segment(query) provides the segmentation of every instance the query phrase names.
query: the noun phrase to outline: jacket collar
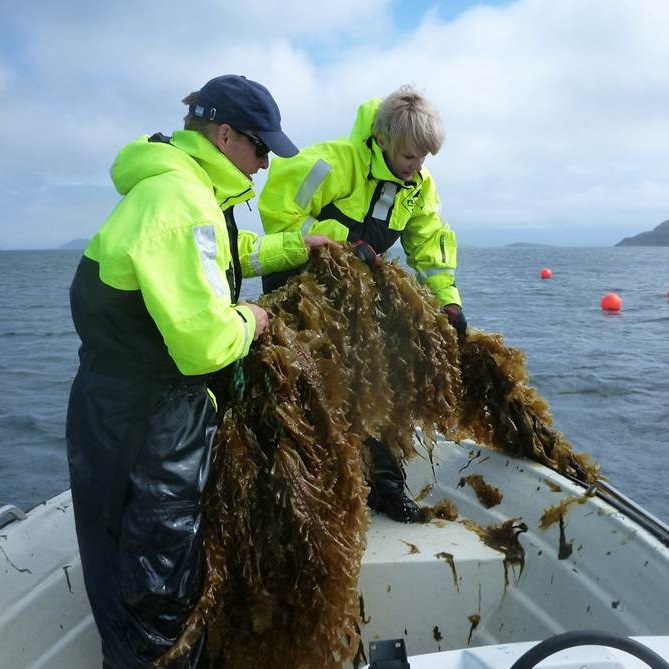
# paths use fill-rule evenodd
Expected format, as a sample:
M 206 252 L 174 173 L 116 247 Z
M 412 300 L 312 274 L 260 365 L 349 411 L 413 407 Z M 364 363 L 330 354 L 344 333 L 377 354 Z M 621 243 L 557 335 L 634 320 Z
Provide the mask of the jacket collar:
M 224 210 L 254 197 L 253 182 L 244 174 L 202 134 L 192 130 L 183 130 L 174 132 L 170 143 L 192 157 L 204 171 L 215 193 L 216 199 Z
M 370 168 L 370 172 L 373 177 L 378 180 L 394 182 L 402 186 L 407 185 L 404 181 L 393 174 L 389 168 L 384 158 L 382 149 L 381 149 L 373 136 L 369 140 L 369 145 L 371 145 Z

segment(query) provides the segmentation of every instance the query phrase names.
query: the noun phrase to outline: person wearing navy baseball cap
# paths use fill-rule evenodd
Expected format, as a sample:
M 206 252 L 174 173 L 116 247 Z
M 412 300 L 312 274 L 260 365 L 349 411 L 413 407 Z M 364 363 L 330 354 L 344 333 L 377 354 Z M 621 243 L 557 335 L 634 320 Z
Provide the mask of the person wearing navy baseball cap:
M 248 134 L 255 139 L 260 139 L 267 149 L 281 157 L 292 157 L 298 153 L 298 149 L 281 129 L 281 116 L 278 106 L 269 92 L 264 86 L 243 76 L 237 75 L 223 75 L 210 80 L 198 92 L 191 94 L 192 98 L 189 102 L 189 113 L 198 118 L 220 124 L 228 124 L 237 131 Z
M 289 231 L 264 235 L 237 229 L 232 208 L 254 197 L 251 175 L 269 166 L 268 152 L 292 157 L 298 150 L 283 132 L 278 105 L 264 86 L 237 74 L 214 78 L 183 101 L 189 108 L 183 130 L 140 137 L 121 149 L 111 169 L 112 181 L 122 197 L 84 251 L 70 288 L 71 313 L 80 341 L 79 368 L 70 393 L 66 431 L 72 498 L 85 587 L 100 636 L 105 668 L 167 666 L 173 669 L 203 666 L 204 633 L 187 645 L 176 643 L 201 594 L 207 571 L 203 540 L 204 498 L 217 428 L 216 409 L 207 385 L 210 374 L 241 361 L 268 325 L 269 314 L 262 307 L 239 299 L 242 278 L 302 266 L 315 246 L 338 245 L 326 236 Z M 219 388 L 219 401 L 229 401 Z

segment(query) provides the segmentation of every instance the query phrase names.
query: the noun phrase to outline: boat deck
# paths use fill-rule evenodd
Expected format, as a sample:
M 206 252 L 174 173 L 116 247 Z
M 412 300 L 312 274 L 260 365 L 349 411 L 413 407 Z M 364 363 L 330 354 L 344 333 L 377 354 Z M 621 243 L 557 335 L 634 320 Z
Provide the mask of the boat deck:
M 362 630 L 365 646 L 372 640 L 403 637 L 409 650 L 424 652 L 465 645 L 478 624 L 482 611 L 501 600 L 505 593 L 505 567 L 503 554 L 484 545 L 476 534 L 458 522 L 434 520 L 425 525 L 399 524 L 383 516 L 376 515 L 368 532 L 368 546 L 361 569 L 361 605 L 364 610 L 364 623 Z M 389 630 L 383 613 L 399 608 L 404 610 L 401 629 Z M 514 578 L 514 567 L 510 566 L 510 578 Z
M 597 629 L 624 635 L 669 635 L 669 620 L 666 604 L 669 599 L 669 529 L 637 509 L 647 522 L 640 524 L 625 509 L 585 493 L 585 488 L 533 462 L 518 459 L 474 445 L 442 443 L 431 460 L 418 456 L 408 465 L 408 487 L 426 507 L 447 499 L 458 509 L 456 521 L 434 519 L 426 524 L 402 524 L 373 513 L 359 584 L 363 620 L 361 630 L 365 651 L 373 640 L 404 638 L 409 655 L 543 639 L 566 630 Z M 86 597 L 77 549 L 70 495 L 68 490 L 30 512 L 26 517 L 0 529 L 0 647 L 3 651 L 3 666 L 57 669 L 84 669 L 101 664 L 99 642 Z M 527 528 L 511 551 L 486 545 L 477 530 L 499 526 L 509 521 Z M 500 503 L 486 509 L 464 477 L 477 474 L 503 494 Z M 559 521 L 542 530 L 540 521 L 546 509 L 563 504 Z
M 430 463 L 426 458 L 415 457 L 408 470 L 408 488 L 416 493 L 426 491 L 421 503 L 430 507 L 445 498 L 457 506 L 458 516 L 454 521 L 434 520 L 426 524 L 400 524 L 375 513 L 368 534 L 368 544 L 361 568 L 360 590 L 365 622 L 361 631 L 366 648 L 372 640 L 404 638 L 409 654 L 432 653 L 450 649 L 542 639 L 566 630 L 597 629 L 625 635 L 669 634 L 669 621 L 664 604 L 669 598 L 668 549 L 664 539 L 646 531 L 625 514 L 596 496 L 586 495 L 586 488 L 536 463 L 464 443 L 456 445 L 445 442 L 438 446 Z M 525 531 L 518 535 L 518 544 L 506 553 L 504 544 L 495 550 L 484 543 L 475 529 L 495 528 L 508 521 Z M 475 473 L 502 493 L 501 503 L 487 509 L 463 477 Z M 540 522 L 545 510 L 562 505 L 558 520 L 543 530 Z

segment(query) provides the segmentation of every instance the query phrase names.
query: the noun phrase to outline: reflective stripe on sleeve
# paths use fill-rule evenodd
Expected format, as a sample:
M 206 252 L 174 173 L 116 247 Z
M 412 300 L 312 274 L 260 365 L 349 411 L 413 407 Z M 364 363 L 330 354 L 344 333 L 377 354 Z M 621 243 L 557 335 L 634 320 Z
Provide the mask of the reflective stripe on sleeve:
M 218 298 L 226 295 L 227 289 L 227 285 L 223 280 L 220 274 L 216 261 L 217 250 L 216 243 L 215 229 L 213 225 L 199 226 L 193 228 L 193 233 L 200 257 L 203 268 L 209 284 Z
M 249 261 L 256 275 L 262 275 L 262 266 L 259 259 L 260 251 L 260 246 L 261 242 L 259 237 L 254 244 L 254 248 L 253 252 L 249 255 Z
M 258 253 L 254 253 L 249 256 L 249 261 L 254 271 L 257 276 L 262 275 L 262 266 L 260 262 Z
M 301 228 L 301 232 L 303 236 L 309 234 L 309 231 L 311 227 L 316 221 L 316 220 L 313 216 L 309 216 L 305 221 L 302 226 Z
M 303 209 L 306 208 L 313 197 L 316 191 L 332 168 L 331 165 L 322 159 L 319 159 L 313 166 L 302 183 L 295 198 L 295 202 Z
M 250 331 L 252 326 L 240 311 L 236 310 L 237 315 L 240 317 L 244 324 L 244 331 L 245 335 L 242 343 L 240 355 L 245 351 L 252 333 Z
M 417 274 L 419 282 L 422 283 L 429 277 L 441 274 L 448 274 L 454 277 L 455 275 L 455 270 L 452 268 L 435 268 L 433 269 L 428 269 L 418 272 Z
M 398 189 L 398 184 L 391 182 L 385 182 L 381 190 L 380 196 L 375 205 L 372 212 L 372 217 L 383 221 L 387 221 L 388 215 L 393 205 Z

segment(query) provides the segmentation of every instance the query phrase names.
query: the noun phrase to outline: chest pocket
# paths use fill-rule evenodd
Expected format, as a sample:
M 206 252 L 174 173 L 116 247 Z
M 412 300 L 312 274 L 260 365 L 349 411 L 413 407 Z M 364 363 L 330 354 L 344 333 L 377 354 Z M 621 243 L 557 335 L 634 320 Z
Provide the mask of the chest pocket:
M 346 215 L 332 202 L 324 206 L 316 218 L 320 220 L 333 219 L 338 221 L 350 229 L 346 240 L 353 242 L 361 239 L 372 245 L 377 253 L 382 253 L 389 249 L 401 235 L 411 214 L 412 208 L 420 191 L 420 187 L 410 190 L 402 188 L 402 193 L 398 194 L 401 186 L 395 182 L 387 181 L 379 181 L 376 186 L 367 212 L 362 222 Z
M 356 221 L 342 214 L 333 203 L 323 209 L 321 215 L 339 220 L 349 228 L 348 241 L 354 242 L 361 239 L 372 245 L 377 253 L 382 253 L 392 246 L 402 233 L 401 229 L 390 229 L 389 225 L 395 205 L 395 200 L 399 187 L 397 183 L 380 181 L 377 185 L 371 199 L 369 209 L 362 222 Z
M 401 230 L 390 229 L 389 225 L 395 204 L 395 199 L 399 187 L 397 183 L 380 181 L 377 185 L 370 203 L 370 207 L 363 223 L 361 238 L 372 246 L 378 253 L 382 253 L 392 246 L 401 234 Z
M 401 186 L 395 182 L 380 182 L 377 186 L 371 201 L 369 211 L 363 223 L 361 238 L 371 244 L 377 252 L 382 253 L 392 246 L 401 235 L 415 210 L 422 208 L 421 201 L 421 183 L 413 183 L 411 188 Z

